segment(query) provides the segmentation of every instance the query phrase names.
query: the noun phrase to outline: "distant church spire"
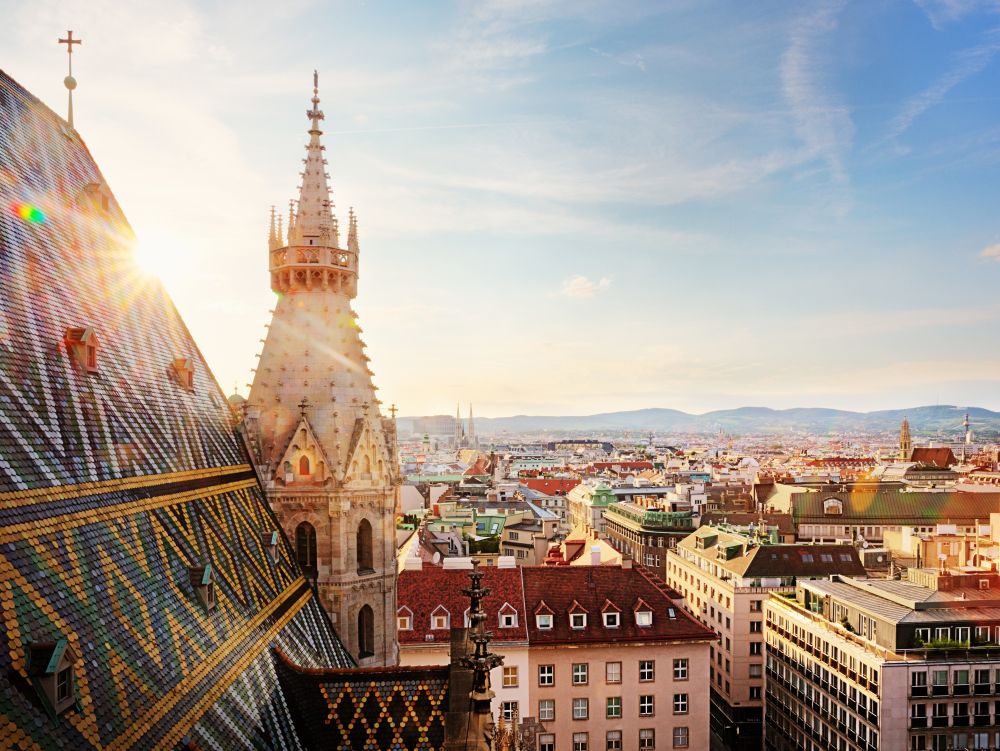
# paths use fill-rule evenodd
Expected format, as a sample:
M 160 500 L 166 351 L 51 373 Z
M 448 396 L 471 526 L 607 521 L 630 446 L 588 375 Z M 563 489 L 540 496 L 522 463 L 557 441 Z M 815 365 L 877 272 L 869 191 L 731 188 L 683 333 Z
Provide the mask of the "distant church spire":
M 909 461 L 912 454 L 912 441 L 908 419 L 904 417 L 901 425 L 900 434 L 899 461 Z
M 478 443 L 475 432 L 475 427 L 473 415 L 473 409 L 470 401 L 469 412 L 467 437 L 468 443 L 470 448 L 478 448 Z

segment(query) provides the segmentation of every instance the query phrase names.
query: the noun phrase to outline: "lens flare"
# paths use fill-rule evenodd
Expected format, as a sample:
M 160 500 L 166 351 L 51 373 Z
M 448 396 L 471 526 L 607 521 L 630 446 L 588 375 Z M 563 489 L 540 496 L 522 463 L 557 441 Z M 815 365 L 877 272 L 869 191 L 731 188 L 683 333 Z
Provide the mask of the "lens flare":
M 35 224 L 40 224 L 44 223 L 46 218 L 44 213 L 36 206 L 26 203 L 19 203 L 13 207 L 15 213 L 24 221 Z

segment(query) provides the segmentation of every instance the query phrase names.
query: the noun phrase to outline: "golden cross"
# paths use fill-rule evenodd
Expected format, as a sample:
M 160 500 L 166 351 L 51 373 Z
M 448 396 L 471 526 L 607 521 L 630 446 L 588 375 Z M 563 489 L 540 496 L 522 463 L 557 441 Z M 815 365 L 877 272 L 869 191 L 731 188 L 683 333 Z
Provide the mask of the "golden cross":
M 74 127 L 73 108 L 72 92 L 76 87 L 77 83 L 72 74 L 72 56 L 74 44 L 82 44 L 82 39 L 74 39 L 72 30 L 68 30 L 66 39 L 58 39 L 58 43 L 67 45 L 68 61 L 68 75 L 64 80 L 64 84 L 68 91 L 68 114 L 67 121 L 71 128 Z
M 392 419 L 395 419 L 397 414 L 398 410 L 397 406 L 394 404 L 392 404 L 389 409 Z

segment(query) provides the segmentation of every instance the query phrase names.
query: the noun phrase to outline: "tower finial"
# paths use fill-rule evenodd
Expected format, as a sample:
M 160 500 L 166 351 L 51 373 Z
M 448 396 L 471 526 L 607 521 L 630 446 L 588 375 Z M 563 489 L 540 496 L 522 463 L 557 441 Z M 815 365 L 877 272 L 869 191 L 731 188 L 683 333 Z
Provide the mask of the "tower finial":
M 352 207 L 349 207 L 349 214 L 348 243 L 348 249 L 356 254 L 359 252 L 359 246 L 357 228 L 357 217 Z
M 276 231 L 276 214 L 275 207 L 272 205 L 270 209 L 270 220 L 268 244 L 271 251 L 278 247 Z
M 72 73 L 72 57 L 74 44 L 82 44 L 82 39 L 73 39 L 73 30 L 68 30 L 66 39 L 58 39 L 58 43 L 67 45 L 68 63 L 68 75 L 64 80 L 64 84 L 68 91 L 68 116 L 67 121 L 71 128 L 74 127 L 73 104 L 73 92 L 77 86 L 77 82 Z

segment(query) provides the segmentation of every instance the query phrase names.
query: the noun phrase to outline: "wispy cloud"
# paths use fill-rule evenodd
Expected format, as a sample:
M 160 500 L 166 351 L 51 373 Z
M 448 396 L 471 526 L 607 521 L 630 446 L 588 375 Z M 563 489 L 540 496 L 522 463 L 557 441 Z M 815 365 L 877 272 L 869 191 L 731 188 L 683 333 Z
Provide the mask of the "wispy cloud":
M 589 298 L 608 289 L 611 284 L 611 279 L 607 277 L 603 277 L 596 281 L 592 280 L 585 276 L 581 275 L 577 275 L 564 280 L 562 283 L 559 294 L 563 296 L 574 298 Z
M 645 60 L 641 54 L 636 52 L 622 55 L 613 54 L 595 47 L 589 47 L 590 51 L 598 55 L 623 66 L 634 67 L 644 73 L 647 71 L 647 65 Z
M 831 176 L 836 183 L 846 185 L 849 179 L 844 159 L 853 139 L 854 127 L 848 108 L 836 102 L 833 94 L 827 90 L 824 83 L 826 62 L 819 49 L 822 38 L 837 28 L 837 17 L 844 4 L 843 0 L 832 0 L 822 4 L 810 14 L 800 17 L 792 26 L 789 45 L 781 59 L 780 70 L 783 94 L 792 109 L 797 134 L 804 141 L 810 157 L 822 159 L 826 164 Z
M 983 43 L 959 52 L 955 57 L 956 63 L 954 67 L 941 76 L 928 87 L 907 101 L 901 110 L 891 122 L 888 135 L 886 140 L 893 140 L 908 130 L 916 119 L 925 112 L 936 105 L 956 86 L 968 78 L 984 70 L 1000 49 L 1000 28 L 995 28 L 986 33 L 986 39 Z
M 995 261 L 1000 263 L 1000 242 L 986 247 L 979 253 L 979 257 L 985 259 Z
M 998 3 L 994 0 L 914 0 L 915 4 L 924 12 L 935 29 L 940 30 L 947 24 L 958 20 L 975 11 L 986 8 L 998 9 Z

